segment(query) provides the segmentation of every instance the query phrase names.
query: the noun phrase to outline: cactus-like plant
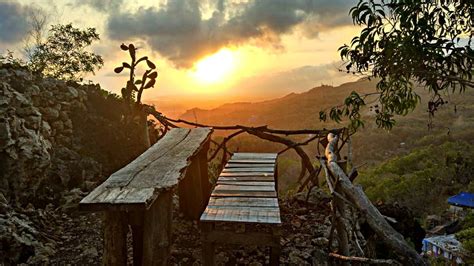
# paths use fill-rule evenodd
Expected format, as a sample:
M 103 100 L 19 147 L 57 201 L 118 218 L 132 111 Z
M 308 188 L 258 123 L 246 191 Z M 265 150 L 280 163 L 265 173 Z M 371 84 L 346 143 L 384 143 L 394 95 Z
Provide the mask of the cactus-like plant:
M 121 66 L 115 68 L 114 72 L 118 74 L 122 72 L 125 68 L 130 70 L 130 75 L 125 88 L 122 88 L 122 97 L 129 102 L 135 102 L 140 105 L 141 99 L 142 94 L 145 89 L 153 88 L 156 82 L 156 79 L 158 75 L 155 64 L 149 60 L 147 56 L 143 56 L 137 60 L 136 52 L 138 49 L 132 44 L 127 45 L 123 44 L 119 47 L 124 51 L 128 51 L 131 58 L 131 63 L 123 62 Z M 148 69 L 143 74 L 141 79 L 135 80 L 136 68 L 141 62 L 146 62 Z

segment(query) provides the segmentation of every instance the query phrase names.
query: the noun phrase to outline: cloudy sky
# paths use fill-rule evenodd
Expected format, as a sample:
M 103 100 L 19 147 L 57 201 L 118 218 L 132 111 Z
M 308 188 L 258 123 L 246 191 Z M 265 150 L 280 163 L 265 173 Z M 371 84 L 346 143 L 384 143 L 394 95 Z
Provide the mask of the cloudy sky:
M 0 53 L 9 49 L 15 51 L 17 56 L 21 56 L 21 48 L 30 28 L 28 20 L 32 11 L 40 9 L 49 14 L 49 24 L 70 23 L 80 28 L 95 27 L 101 36 L 101 40 L 93 45 L 92 50 L 104 57 L 105 65 L 96 75 L 86 77 L 108 89 L 118 93 L 126 77 L 114 74 L 113 69 L 127 59 L 127 54 L 118 48 L 121 43 L 133 43 L 140 48 L 139 54 L 147 55 L 157 63 L 159 76 L 156 88 L 147 91 L 144 97 L 150 99 L 172 97 L 238 100 L 260 99 L 281 96 L 290 92 L 301 92 L 322 84 L 337 85 L 355 78 L 337 71 L 340 64 L 337 48 L 351 40 L 358 30 L 352 23 L 348 14 L 349 10 L 357 1 L 351 0 L 162 0 L 0 0 Z

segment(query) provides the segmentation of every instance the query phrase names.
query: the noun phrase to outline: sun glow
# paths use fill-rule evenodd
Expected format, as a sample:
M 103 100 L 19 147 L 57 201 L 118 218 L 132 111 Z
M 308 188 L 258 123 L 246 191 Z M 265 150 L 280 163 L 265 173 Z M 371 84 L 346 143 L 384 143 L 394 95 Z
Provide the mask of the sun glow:
M 224 81 L 228 76 L 235 68 L 235 61 L 234 54 L 230 50 L 224 49 L 216 53 L 207 57 L 206 57 L 195 64 L 195 69 L 193 74 L 196 79 L 202 82 L 207 83 L 215 83 Z

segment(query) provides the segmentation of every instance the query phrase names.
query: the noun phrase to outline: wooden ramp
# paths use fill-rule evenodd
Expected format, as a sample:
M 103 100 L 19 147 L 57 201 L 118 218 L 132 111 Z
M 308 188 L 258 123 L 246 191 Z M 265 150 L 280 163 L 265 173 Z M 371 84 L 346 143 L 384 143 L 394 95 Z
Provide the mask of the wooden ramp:
M 272 247 L 271 258 L 271 264 L 278 264 L 280 248 L 279 239 L 279 226 L 281 222 L 277 193 L 277 154 L 271 153 L 235 153 L 228 162 L 219 177 L 208 204 L 200 219 L 203 233 L 203 253 L 204 265 L 214 265 L 214 243 L 222 243 L 248 245 L 263 245 Z M 237 233 L 230 231 L 215 230 L 215 222 L 265 224 L 272 227 L 272 233 L 253 232 Z

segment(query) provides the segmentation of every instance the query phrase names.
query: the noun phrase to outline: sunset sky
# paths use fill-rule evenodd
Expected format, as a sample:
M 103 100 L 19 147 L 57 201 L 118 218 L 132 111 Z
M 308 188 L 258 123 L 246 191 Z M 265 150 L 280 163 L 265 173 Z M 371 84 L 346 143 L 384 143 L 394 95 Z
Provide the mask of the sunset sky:
M 50 14 L 50 24 L 70 23 L 79 28 L 95 27 L 101 36 L 101 41 L 94 44 L 91 49 L 104 57 L 105 65 L 95 76 L 86 76 L 93 81 L 100 83 L 104 88 L 118 93 L 123 85 L 126 77 L 115 74 L 112 70 L 129 56 L 118 48 L 120 44 L 132 42 L 141 48 L 138 54 L 150 56 L 157 65 L 159 76 L 156 87 L 147 91 L 144 96 L 145 100 L 166 99 L 194 100 L 197 106 L 201 98 L 209 105 L 227 102 L 267 99 L 282 96 L 291 92 L 301 92 L 322 84 L 336 85 L 356 79 L 350 75 L 338 72 L 340 59 L 337 48 L 351 40 L 359 30 L 353 25 L 347 12 L 358 1 L 352 0 L 227 0 L 188 0 L 162 1 L 128 0 L 0 0 L 0 53 L 10 49 L 19 57 L 27 33 L 29 12 L 39 8 Z

